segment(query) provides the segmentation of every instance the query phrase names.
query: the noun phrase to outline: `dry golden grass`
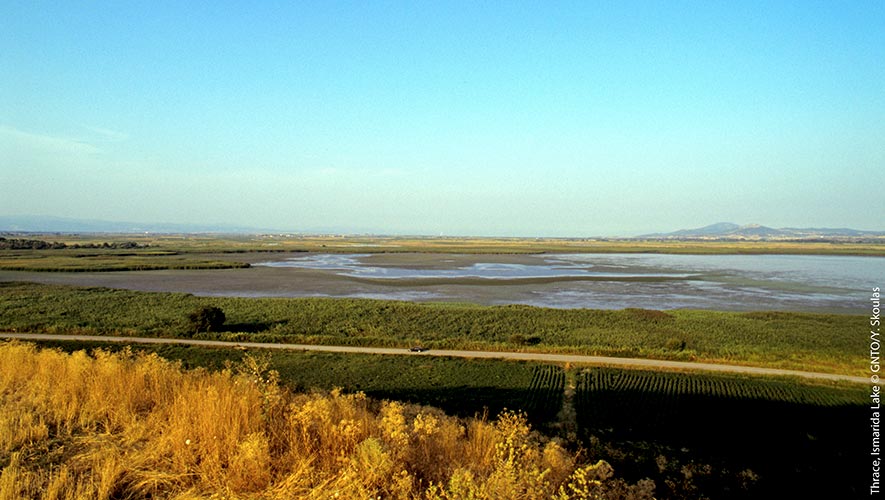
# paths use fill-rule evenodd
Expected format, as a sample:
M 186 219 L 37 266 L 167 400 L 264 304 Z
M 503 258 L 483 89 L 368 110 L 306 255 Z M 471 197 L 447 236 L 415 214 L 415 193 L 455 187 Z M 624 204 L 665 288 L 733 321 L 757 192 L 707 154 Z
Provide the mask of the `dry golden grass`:
M 632 486 L 611 478 L 611 468 L 604 462 L 584 464 L 554 441 L 542 441 L 518 414 L 505 413 L 494 422 L 451 418 L 432 408 L 368 400 L 363 394 L 295 394 L 282 389 L 272 372 L 251 357 L 239 370 L 187 371 L 154 355 L 113 354 L 99 351 L 89 355 L 81 351 L 70 355 L 21 343 L 3 343 L 0 352 L 0 499 L 244 498 L 279 499 L 509 499 L 650 498 L 653 485 L 644 481 Z

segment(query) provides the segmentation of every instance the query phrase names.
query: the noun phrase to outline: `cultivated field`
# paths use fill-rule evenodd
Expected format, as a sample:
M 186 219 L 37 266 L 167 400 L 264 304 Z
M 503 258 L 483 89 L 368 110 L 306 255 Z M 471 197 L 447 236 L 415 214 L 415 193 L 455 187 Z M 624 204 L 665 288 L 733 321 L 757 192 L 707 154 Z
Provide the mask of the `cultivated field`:
M 649 470 L 658 470 L 657 483 L 670 489 L 666 497 L 679 498 L 696 488 L 715 498 L 739 498 L 745 483 L 750 480 L 763 498 L 858 498 L 863 492 L 867 430 L 855 423 L 869 417 L 865 391 L 857 387 L 800 384 L 789 380 L 753 377 L 685 374 L 599 368 L 588 368 L 577 374 L 575 403 L 579 431 L 585 442 L 595 443 L 596 456 L 607 459 L 628 477 L 646 476 Z M 688 488 L 674 480 L 676 471 L 688 465 L 695 483 Z

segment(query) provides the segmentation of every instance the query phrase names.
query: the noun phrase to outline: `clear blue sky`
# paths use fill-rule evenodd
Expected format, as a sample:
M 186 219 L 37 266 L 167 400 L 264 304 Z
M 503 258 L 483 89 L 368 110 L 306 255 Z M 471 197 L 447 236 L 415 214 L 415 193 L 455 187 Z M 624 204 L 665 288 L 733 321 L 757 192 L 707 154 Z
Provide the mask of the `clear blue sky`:
M 297 230 L 333 229 L 392 233 L 555 236 L 630 235 L 727 221 L 781 226 L 822 226 L 885 230 L 885 1 L 699 1 L 645 2 L 331 2 L 10 2 L 0 3 L 0 216 L 29 214 L 140 222 L 219 223 Z

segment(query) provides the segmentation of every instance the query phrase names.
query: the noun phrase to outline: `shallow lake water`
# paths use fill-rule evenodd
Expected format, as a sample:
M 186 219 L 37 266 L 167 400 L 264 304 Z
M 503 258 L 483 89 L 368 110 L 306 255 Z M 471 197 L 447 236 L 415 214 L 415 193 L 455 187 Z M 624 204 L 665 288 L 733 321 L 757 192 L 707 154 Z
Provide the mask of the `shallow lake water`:
M 885 257 L 765 255 L 568 254 L 548 255 L 389 254 L 358 254 L 259 254 L 251 256 L 253 268 L 232 270 L 122 272 L 104 273 L 42 273 L 0 272 L 0 280 L 19 280 L 115 287 L 154 291 L 178 291 L 210 296 L 284 297 L 325 296 L 424 301 L 451 301 L 490 304 L 524 304 L 549 307 L 618 309 L 629 307 L 660 309 L 777 310 L 866 313 L 872 288 L 885 285 Z
M 413 259 L 403 266 L 394 255 L 328 255 L 303 256 L 264 262 L 256 265 L 322 270 L 346 277 L 368 279 L 378 283 L 403 284 L 417 288 L 449 286 L 496 287 L 506 283 L 513 286 L 511 302 L 551 307 L 580 307 L 603 308 L 644 307 L 660 309 L 685 308 L 723 309 L 850 310 L 862 308 L 866 304 L 860 299 L 885 280 L 885 259 L 872 257 L 765 255 L 577 254 L 529 256 L 518 259 L 504 259 L 500 256 L 470 256 L 476 260 L 435 256 L 427 258 L 433 265 L 421 265 L 420 259 Z

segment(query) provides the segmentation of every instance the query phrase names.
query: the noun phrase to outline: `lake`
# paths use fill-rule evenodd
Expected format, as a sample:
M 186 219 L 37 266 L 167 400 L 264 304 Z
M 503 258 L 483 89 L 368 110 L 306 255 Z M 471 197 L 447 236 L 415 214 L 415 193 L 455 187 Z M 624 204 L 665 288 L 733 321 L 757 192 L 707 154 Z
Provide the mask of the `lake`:
M 381 254 L 360 254 L 258 254 L 236 257 L 251 259 L 252 268 L 232 270 L 162 271 L 97 273 L 44 273 L 0 272 L 0 279 L 115 287 L 152 291 L 175 291 L 211 296 L 290 297 L 321 296 L 426 301 L 451 301 L 490 304 L 524 304 L 549 307 L 618 309 L 629 307 L 660 309 L 773 310 L 866 313 L 872 287 L 885 285 L 885 257 L 779 255 L 562 254 L 553 255 Z

